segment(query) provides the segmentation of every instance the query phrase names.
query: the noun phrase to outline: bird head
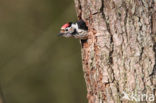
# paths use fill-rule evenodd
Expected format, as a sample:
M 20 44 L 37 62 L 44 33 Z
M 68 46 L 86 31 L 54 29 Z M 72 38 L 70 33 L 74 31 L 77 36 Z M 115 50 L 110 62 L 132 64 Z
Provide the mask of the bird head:
M 72 26 L 72 22 L 71 22 L 64 24 L 61 28 L 60 33 L 57 35 L 65 37 L 69 38 L 67 37 L 72 37 L 73 35 L 71 34 L 73 34 L 75 30 Z

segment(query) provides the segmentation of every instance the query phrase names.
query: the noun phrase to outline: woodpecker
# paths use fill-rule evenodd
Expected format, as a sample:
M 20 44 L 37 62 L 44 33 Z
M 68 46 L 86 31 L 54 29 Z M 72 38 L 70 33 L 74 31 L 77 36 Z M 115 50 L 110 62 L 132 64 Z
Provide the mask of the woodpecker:
M 67 38 L 71 37 L 75 37 L 74 38 L 83 40 L 87 39 L 88 35 L 88 28 L 83 20 L 78 20 L 78 21 L 74 23 L 70 22 L 67 23 L 62 26 L 59 34 L 57 35 L 62 36 Z

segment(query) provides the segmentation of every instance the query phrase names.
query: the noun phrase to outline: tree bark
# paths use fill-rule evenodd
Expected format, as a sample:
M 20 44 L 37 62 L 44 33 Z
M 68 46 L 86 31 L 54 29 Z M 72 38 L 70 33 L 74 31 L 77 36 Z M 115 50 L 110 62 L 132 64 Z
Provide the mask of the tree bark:
M 156 83 L 156 47 L 156 1 L 154 0 L 75 0 L 76 11 L 79 19 L 83 19 L 86 23 L 88 27 L 88 39 L 82 45 L 82 61 L 85 80 L 86 81 L 88 102 L 91 103 L 139 103 L 156 103 L 156 89 L 155 91 Z

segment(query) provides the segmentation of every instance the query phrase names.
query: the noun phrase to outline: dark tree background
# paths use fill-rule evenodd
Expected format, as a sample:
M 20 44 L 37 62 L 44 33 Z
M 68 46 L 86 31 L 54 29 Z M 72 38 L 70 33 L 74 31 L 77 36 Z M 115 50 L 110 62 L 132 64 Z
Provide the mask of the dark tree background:
M 62 24 L 71 21 L 76 21 L 77 19 L 73 0 L 0 0 L 0 83 L 3 94 L 5 99 L 7 103 L 81 103 L 86 103 L 85 92 L 86 91 L 83 76 L 81 63 L 80 46 L 78 41 L 73 39 L 58 38 L 57 35 Z

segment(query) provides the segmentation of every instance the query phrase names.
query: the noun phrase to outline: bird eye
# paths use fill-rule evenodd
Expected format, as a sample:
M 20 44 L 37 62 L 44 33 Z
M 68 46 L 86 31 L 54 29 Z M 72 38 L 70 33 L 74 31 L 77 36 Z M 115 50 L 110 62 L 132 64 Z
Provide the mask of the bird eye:
M 66 27 L 65 31 L 69 31 L 68 30 Z

